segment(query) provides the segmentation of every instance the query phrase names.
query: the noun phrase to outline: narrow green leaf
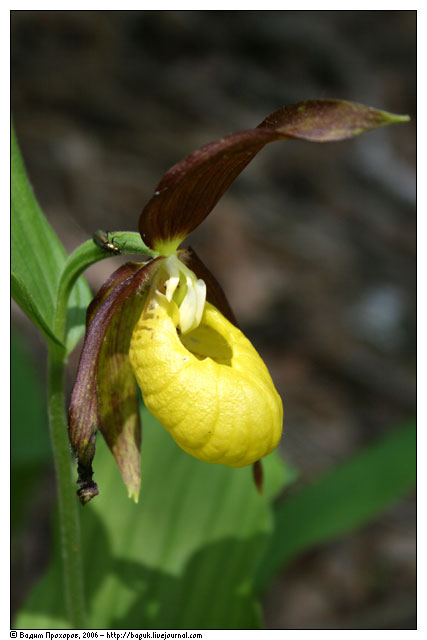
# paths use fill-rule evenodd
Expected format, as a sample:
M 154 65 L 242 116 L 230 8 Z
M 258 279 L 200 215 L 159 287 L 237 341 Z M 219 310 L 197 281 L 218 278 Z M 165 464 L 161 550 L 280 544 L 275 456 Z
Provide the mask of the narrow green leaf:
M 376 516 L 414 488 L 416 480 L 416 427 L 412 424 L 392 432 L 373 445 L 360 453 L 356 457 L 326 474 L 313 484 L 282 500 L 275 508 L 275 520 L 274 533 L 269 543 L 267 552 L 260 566 L 256 582 L 258 589 L 264 588 L 270 579 L 295 555 L 307 549 L 351 531 Z
M 16 297 L 16 301 L 47 338 L 52 340 L 54 317 L 58 285 L 61 272 L 66 260 L 66 253 L 53 230 L 44 216 L 36 200 L 27 178 L 24 166 L 12 126 L 11 143 L 11 250 L 14 279 L 12 292 Z M 80 337 L 84 326 L 85 309 L 91 298 L 90 290 L 86 282 L 81 277 L 70 298 L 69 307 L 69 325 L 75 328 L 70 340 L 75 344 Z
M 66 320 L 65 343 L 67 353 L 70 353 L 80 340 L 85 331 L 86 321 L 86 312 L 93 295 L 86 280 L 82 277 L 79 277 L 72 289 L 68 301 Z
M 24 282 L 16 274 L 12 272 L 11 277 L 11 293 L 12 297 L 15 301 L 45 336 L 48 339 L 59 345 L 62 345 L 46 322 L 33 298 L 25 286 Z
M 51 457 L 51 449 L 49 440 L 46 409 L 43 390 L 40 383 L 36 368 L 26 352 L 25 346 L 20 338 L 16 333 L 12 331 L 11 340 L 11 520 L 13 531 L 22 519 L 26 507 L 31 499 L 31 492 L 43 468 Z
M 28 355 L 27 349 L 21 338 L 16 332 L 12 330 L 11 339 L 11 457 L 12 464 L 23 464 L 41 461 L 45 461 L 50 458 L 51 452 L 49 437 L 46 404 L 38 370 L 35 364 Z
M 261 497 L 253 487 L 252 468 L 234 469 L 201 462 L 183 453 L 156 420 L 145 409 L 143 417 L 142 486 L 140 503 L 136 505 L 128 499 L 117 468 L 103 442 L 99 440 L 94 466 L 101 490 L 99 496 L 82 510 L 82 543 L 84 548 L 90 628 L 177 628 L 255 628 L 261 626 L 260 607 L 253 594 L 253 577 L 272 529 L 272 501 L 290 477 L 278 455 L 272 454 L 265 459 L 265 493 Z M 54 562 L 48 573 L 31 595 L 15 623 L 16 628 L 38 628 L 59 625 L 65 614 L 59 573 Z

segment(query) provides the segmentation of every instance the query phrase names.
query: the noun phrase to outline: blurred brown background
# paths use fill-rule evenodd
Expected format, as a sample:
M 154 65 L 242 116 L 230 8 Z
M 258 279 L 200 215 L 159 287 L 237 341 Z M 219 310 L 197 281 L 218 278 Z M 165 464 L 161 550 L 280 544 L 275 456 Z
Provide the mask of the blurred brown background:
M 416 12 L 412 11 L 114 11 L 13 11 L 11 28 L 12 58 L 12 110 L 18 139 L 40 204 L 69 252 L 99 229 L 137 230 L 138 215 L 166 169 L 195 148 L 231 132 L 253 127 L 277 107 L 309 98 L 341 98 L 412 116 L 412 123 L 375 131 L 352 141 L 323 145 L 295 142 L 275 144 L 262 151 L 191 238 L 192 245 L 222 283 L 242 327 L 266 359 L 285 405 L 284 456 L 299 468 L 304 482 L 414 415 L 415 339 L 415 208 Z M 415 628 L 415 501 L 408 499 L 359 532 L 301 557 L 272 586 L 264 601 L 267 628 Z M 29 525 L 14 567 L 23 577 L 14 594 L 17 605 L 46 562 L 46 530 L 51 504 L 40 498 L 37 527 Z M 44 348 L 34 329 L 14 306 L 14 323 L 27 337 L 37 358 L 43 363 Z M 94 265 L 86 274 L 95 291 L 121 260 L 117 258 Z M 72 381 L 78 357 L 78 348 L 69 366 Z

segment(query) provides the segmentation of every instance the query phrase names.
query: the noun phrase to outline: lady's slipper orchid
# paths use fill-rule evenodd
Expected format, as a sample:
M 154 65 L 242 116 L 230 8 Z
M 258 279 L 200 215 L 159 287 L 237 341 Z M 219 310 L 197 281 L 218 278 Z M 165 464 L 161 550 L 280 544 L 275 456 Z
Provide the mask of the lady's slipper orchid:
M 192 249 L 178 249 L 181 243 L 204 219 L 240 172 L 267 143 L 279 140 L 296 139 L 318 142 L 343 140 L 380 126 L 407 120 L 406 116 L 397 116 L 357 104 L 334 100 L 310 100 L 280 109 L 268 117 L 256 128 L 227 136 L 190 154 L 167 172 L 141 214 L 139 228 L 143 241 L 157 256 L 144 263 L 127 263 L 114 272 L 102 287 L 88 308 L 86 336 L 70 406 L 69 431 L 72 447 L 77 456 L 80 488 L 78 495 L 83 505 L 98 493 L 92 469 L 97 429 L 101 431 L 117 462 L 130 495 L 137 501 L 140 484 L 140 429 L 136 382 L 140 386 L 145 404 L 184 451 L 201 460 L 236 467 L 254 464 L 255 481 L 259 489 L 262 482 L 260 460 L 277 446 L 281 436 L 283 412 L 281 400 L 265 365 L 255 349 L 239 329 L 222 289 Z

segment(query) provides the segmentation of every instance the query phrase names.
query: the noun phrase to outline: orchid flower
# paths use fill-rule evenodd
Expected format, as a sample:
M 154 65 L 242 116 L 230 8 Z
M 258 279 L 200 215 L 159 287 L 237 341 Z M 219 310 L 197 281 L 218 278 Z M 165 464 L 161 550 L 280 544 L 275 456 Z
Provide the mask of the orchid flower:
M 255 128 L 226 136 L 195 151 L 168 170 L 142 212 L 139 222 L 140 235 L 153 256 L 145 263 L 129 262 L 117 269 L 103 285 L 88 308 L 86 334 L 69 413 L 69 437 L 78 462 L 79 498 L 83 505 L 99 493 L 92 470 L 97 430 L 101 432 L 116 460 L 130 496 L 137 501 L 140 488 L 140 456 L 141 432 L 137 393 L 138 383 L 146 406 L 185 452 L 203 461 L 237 467 L 253 465 L 256 485 L 260 488 L 262 481 L 260 460 L 276 448 L 281 438 L 283 414 L 282 402 L 265 364 L 250 342 L 241 332 L 221 287 L 192 249 L 180 249 L 181 243 L 207 216 L 234 180 L 261 149 L 270 142 L 293 139 L 320 142 L 344 140 L 380 126 L 407 120 L 407 116 L 398 116 L 358 104 L 335 100 L 310 100 L 278 109 Z M 119 251 L 107 238 L 105 246 L 113 255 Z

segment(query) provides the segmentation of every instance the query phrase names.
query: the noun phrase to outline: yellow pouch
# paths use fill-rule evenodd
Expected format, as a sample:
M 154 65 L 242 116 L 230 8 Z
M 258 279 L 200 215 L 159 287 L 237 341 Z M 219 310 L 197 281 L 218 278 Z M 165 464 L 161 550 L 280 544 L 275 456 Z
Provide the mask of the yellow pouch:
M 130 361 L 147 407 L 185 452 L 203 461 L 237 467 L 249 465 L 271 452 L 278 444 L 282 431 L 283 411 L 281 399 L 276 390 L 266 366 L 248 339 L 212 305 L 206 302 L 200 326 L 184 335 L 179 335 L 176 328 L 179 320 L 179 310 L 174 301 L 169 301 L 160 292 L 155 292 L 150 298 L 134 329 L 130 346 Z

